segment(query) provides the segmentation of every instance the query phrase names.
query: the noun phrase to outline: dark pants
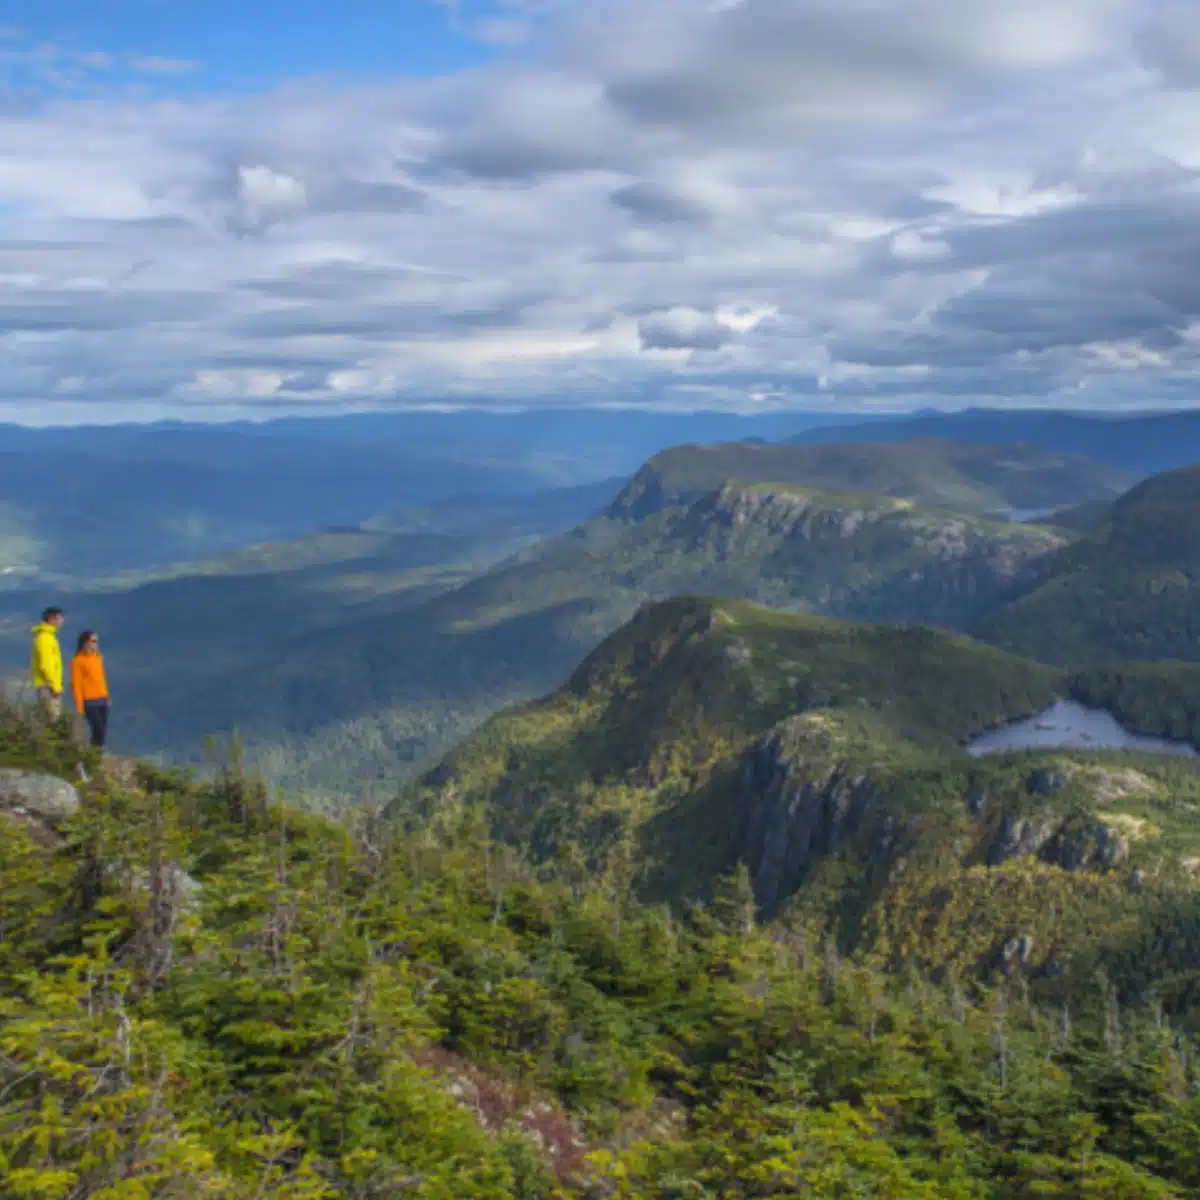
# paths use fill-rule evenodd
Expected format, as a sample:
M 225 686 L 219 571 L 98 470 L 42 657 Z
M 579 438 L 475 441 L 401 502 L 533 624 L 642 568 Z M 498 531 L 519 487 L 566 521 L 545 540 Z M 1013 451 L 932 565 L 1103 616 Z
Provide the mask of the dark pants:
M 85 702 L 84 715 L 91 732 L 91 746 L 96 747 L 104 747 L 106 739 L 109 711 L 109 700 Z

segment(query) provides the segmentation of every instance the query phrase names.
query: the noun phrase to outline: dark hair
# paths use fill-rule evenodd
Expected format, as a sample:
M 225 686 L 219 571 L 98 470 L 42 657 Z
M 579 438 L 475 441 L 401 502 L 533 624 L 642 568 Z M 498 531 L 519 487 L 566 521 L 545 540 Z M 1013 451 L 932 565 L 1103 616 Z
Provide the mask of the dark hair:
M 94 630 L 85 630 L 78 636 L 77 648 L 77 652 L 82 652 L 87 644 L 96 634 Z
M 42 621 L 47 622 L 56 617 L 60 617 L 64 616 L 63 610 L 55 606 L 45 608 L 42 615 Z

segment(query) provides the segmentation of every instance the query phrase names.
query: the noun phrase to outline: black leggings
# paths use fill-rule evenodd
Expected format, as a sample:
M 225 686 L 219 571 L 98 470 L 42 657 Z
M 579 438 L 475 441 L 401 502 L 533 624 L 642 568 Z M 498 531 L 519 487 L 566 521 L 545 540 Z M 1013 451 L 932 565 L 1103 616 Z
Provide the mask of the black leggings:
M 109 711 L 109 704 L 105 702 L 86 702 L 84 708 L 84 714 L 91 732 L 91 746 L 96 747 L 104 747 L 106 739 Z

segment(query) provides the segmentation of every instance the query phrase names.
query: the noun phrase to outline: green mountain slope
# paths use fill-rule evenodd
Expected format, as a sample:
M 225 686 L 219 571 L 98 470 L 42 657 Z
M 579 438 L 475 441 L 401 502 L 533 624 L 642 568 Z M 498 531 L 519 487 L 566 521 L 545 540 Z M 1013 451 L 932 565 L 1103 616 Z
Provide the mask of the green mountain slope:
M 834 931 L 840 949 L 937 972 L 993 977 L 1018 953 L 1032 985 L 1048 989 L 1063 972 L 1123 971 L 1128 982 L 1153 968 L 1167 980 L 1162 991 L 1181 1012 L 1200 1002 L 1200 973 L 1186 957 L 1192 940 L 1163 939 L 1195 902 L 1193 870 L 1200 854 L 1200 762 L 1137 755 L 1051 751 L 971 759 L 962 747 L 973 734 L 1029 713 L 1087 683 L 942 632 L 840 623 L 723 601 L 679 600 L 649 607 L 599 648 L 562 689 L 540 702 L 500 714 L 397 802 L 397 811 L 418 816 L 466 810 L 481 812 L 496 836 L 541 857 L 574 859 L 593 874 L 615 873 L 651 900 L 707 899 L 724 874 L 743 863 L 759 908 L 808 929 Z M 1109 679 L 1110 699 L 1128 698 L 1126 682 Z
M 649 847 L 636 856 L 648 871 L 666 873 L 649 888 L 674 896 L 697 894 L 741 858 L 738 800 L 745 751 L 782 721 L 799 712 L 835 713 L 874 731 L 881 747 L 903 741 L 944 753 L 984 729 L 1032 714 L 1050 703 L 1063 682 L 1057 673 L 940 632 L 924 628 L 892 629 L 787 613 L 737 601 L 679 599 L 647 606 L 592 653 L 563 687 L 545 700 L 498 715 L 418 783 L 416 794 L 440 803 L 450 794 L 487 807 L 499 834 L 538 853 L 560 853 L 567 841 L 577 840 L 603 856 L 648 836 L 657 823 L 677 845 L 670 863 L 660 864 Z
M 613 507 L 613 514 L 638 517 L 690 502 L 732 480 L 749 483 L 795 484 L 819 489 L 905 499 L 917 505 L 979 515 L 999 515 L 1014 511 L 1045 511 L 1111 498 L 1133 485 L 1136 475 L 1086 459 L 1026 445 L 993 445 L 944 439 L 923 439 L 894 444 L 774 445 L 737 443 L 709 446 L 676 446 L 653 457 L 634 478 Z
M 710 911 L 645 908 L 612 878 L 588 878 L 566 860 L 539 871 L 467 826 L 427 827 L 410 835 L 367 814 L 345 826 L 277 806 L 233 764 L 210 786 L 123 760 L 103 772 L 90 760 L 93 778 L 76 813 L 47 825 L 0 791 L 0 1194 L 19 1200 L 201 1196 L 224 1200 L 657 1200 L 694 1194 L 881 1200 L 1026 1200 L 1051 1194 L 1129 1200 L 1183 1200 L 1200 1189 L 1200 1083 L 1192 1041 L 1171 1013 L 1086 976 L 1060 976 L 1051 1008 L 1037 1001 L 1018 970 L 992 988 L 886 972 L 791 924 L 755 929 L 739 879 L 727 880 Z M 76 756 L 56 733 L 0 709 L 0 763 L 71 778 Z
M 570 528 L 606 508 L 627 482 L 627 477 L 614 477 L 596 482 L 542 490 L 526 495 L 507 496 L 463 495 L 422 507 L 402 509 L 375 517 L 363 524 L 365 529 L 395 533 L 485 537 L 503 545 L 509 545 L 522 539 L 545 536 Z
M 1050 662 L 1074 664 L 1121 659 L 1200 660 L 1200 476 L 1200 468 L 1187 468 L 1148 479 L 1113 504 L 1105 520 L 1060 554 L 1047 579 L 1038 588 L 980 621 L 978 635 L 1000 646 Z

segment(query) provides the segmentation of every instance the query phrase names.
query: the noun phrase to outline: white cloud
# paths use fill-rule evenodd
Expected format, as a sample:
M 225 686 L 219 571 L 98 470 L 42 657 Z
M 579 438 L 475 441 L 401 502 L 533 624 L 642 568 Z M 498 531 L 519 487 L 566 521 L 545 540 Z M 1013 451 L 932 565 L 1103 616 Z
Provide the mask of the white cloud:
M 278 220 L 301 214 L 306 208 L 308 197 L 307 189 L 302 181 L 290 175 L 261 164 L 237 166 L 236 205 L 236 225 L 249 230 L 261 229 Z
M 197 64 L 193 61 L 166 57 L 134 55 L 127 59 L 128 64 L 133 70 L 150 75 L 175 75 L 187 73 L 196 70 Z
M 156 97 L 112 88 L 0 103 L 0 416 L 60 402 L 64 411 L 231 411 L 486 395 L 499 400 L 646 398 L 664 404 L 1015 402 L 1166 405 L 1186 401 L 1200 358 L 1200 131 L 1194 117 L 1196 7 L 1120 0 L 792 0 L 584 0 L 458 5 L 455 19 L 468 31 L 521 45 L 488 68 L 363 86 L 306 80 L 260 96 L 161 94 L 186 63 L 1 42 L 23 67 L 101 76 L 130 72 L 158 81 Z
M 733 340 L 735 330 L 712 313 L 685 306 L 678 306 L 665 310 L 648 314 L 638 322 L 638 331 L 642 346 L 649 350 L 717 350 Z

